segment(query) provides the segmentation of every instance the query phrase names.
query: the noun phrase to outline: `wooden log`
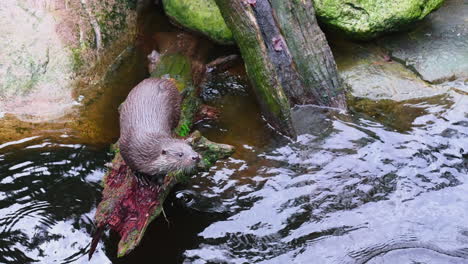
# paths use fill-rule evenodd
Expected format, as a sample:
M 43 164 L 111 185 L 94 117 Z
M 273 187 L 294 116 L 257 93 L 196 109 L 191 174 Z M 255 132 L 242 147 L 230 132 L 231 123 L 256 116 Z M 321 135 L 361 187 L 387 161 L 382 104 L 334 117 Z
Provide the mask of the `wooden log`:
M 295 136 L 290 119 L 290 107 L 299 104 L 315 104 L 332 107 L 346 108 L 346 104 L 344 92 L 331 51 L 325 38 L 317 23 L 312 1 L 282 0 L 241 0 L 237 1 L 223 0 L 215 0 L 239 47 L 246 66 L 247 73 L 251 81 L 267 121 L 286 135 Z
M 295 136 L 295 132 L 291 120 L 290 104 L 282 86 L 283 85 L 276 72 L 274 62 L 266 55 L 268 52 L 268 47 L 264 41 L 260 27 L 255 18 L 255 15 L 252 8 L 241 1 L 219 0 L 215 0 L 226 23 L 231 30 L 238 46 L 245 64 L 246 71 L 252 83 L 254 90 L 263 113 L 267 120 L 274 128 L 288 136 Z
M 293 62 L 292 67 L 296 69 L 302 81 L 302 85 L 298 87 L 291 87 L 296 90 L 297 96 L 292 99 L 296 104 L 306 104 L 310 103 L 344 109 L 347 109 L 344 86 L 340 80 L 335 61 L 332 53 L 325 36 L 318 25 L 313 4 L 313 1 L 271 0 L 271 6 L 279 27 L 284 37 L 289 52 Z

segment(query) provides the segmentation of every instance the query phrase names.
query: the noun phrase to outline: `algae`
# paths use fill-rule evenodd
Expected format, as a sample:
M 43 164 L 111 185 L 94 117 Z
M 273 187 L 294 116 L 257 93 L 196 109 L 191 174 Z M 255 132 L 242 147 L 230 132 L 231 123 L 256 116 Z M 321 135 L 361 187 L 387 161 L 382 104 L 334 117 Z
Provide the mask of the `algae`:
M 233 44 L 234 41 L 232 33 L 226 25 L 214 0 L 163 0 L 164 9 L 169 17 L 179 24 L 191 30 L 199 32 L 205 35 L 215 41 L 221 44 Z
M 352 38 L 361 39 L 368 39 L 373 38 L 386 32 L 392 32 L 402 30 L 412 23 L 421 20 L 427 15 L 441 6 L 444 0 L 396 0 L 392 1 L 382 0 L 350 0 L 346 1 L 338 0 L 314 0 L 314 4 L 317 16 L 321 22 L 332 28 L 344 33 Z

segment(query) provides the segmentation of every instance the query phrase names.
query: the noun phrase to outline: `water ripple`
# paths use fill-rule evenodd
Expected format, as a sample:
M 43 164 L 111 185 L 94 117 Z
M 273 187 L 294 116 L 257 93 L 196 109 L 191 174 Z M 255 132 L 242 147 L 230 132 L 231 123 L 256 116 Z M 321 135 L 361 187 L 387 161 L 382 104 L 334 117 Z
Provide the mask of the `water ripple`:
M 256 160 L 244 165 L 250 169 L 242 171 L 233 164 L 225 163 L 226 168 L 204 175 L 204 182 L 212 186 L 210 198 L 217 197 L 229 210 L 227 219 L 212 223 L 199 234 L 201 241 L 198 247 L 185 251 L 185 263 L 204 263 L 468 263 L 468 195 L 468 97 L 453 90 L 449 96 L 436 103 L 431 99 L 405 104 L 406 112 L 416 108 L 418 113 L 405 121 L 412 122 L 402 129 L 388 121 L 401 122 L 401 118 L 390 112 L 383 117 L 386 123 L 379 122 L 371 116 L 360 115 L 345 115 L 305 107 L 298 110 L 301 117 L 322 121 L 309 128 L 304 125 L 300 128 L 308 133 L 299 137 L 298 141 L 265 152 Z M 228 202 L 226 197 L 235 198 Z M 310 115 L 320 115 L 317 119 Z
M 1 156 L 3 160 L 0 167 L 0 263 L 29 263 L 33 262 L 48 263 L 69 263 L 86 262 L 86 253 L 93 224 L 91 220 L 94 214 L 94 209 L 99 198 L 100 188 L 97 178 L 101 178 L 104 172 L 103 166 L 109 157 L 105 151 L 94 151 L 82 145 L 54 142 L 46 138 L 32 137 L 27 139 L 1 144 L 2 151 Z M 97 263 L 109 263 L 107 257 L 99 251 L 96 258 Z M 91 161 L 88 156 L 94 157 Z

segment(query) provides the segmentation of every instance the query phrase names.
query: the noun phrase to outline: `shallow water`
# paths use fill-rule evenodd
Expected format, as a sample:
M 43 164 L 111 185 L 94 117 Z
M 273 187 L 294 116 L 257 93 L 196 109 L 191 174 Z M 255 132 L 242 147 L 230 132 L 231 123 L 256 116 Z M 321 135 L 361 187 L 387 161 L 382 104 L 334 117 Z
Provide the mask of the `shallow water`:
M 296 119 L 305 122 L 301 128 L 304 133 L 296 142 L 258 152 L 256 160 L 233 159 L 221 164 L 210 173 L 198 176 L 203 183 L 183 191 L 196 194 L 187 206 L 196 209 L 208 199 L 215 206 L 203 209 L 207 211 L 221 211 L 226 218 L 211 223 L 199 234 L 197 246 L 183 252 L 185 263 L 468 263 L 468 120 L 468 97 L 461 91 L 452 91 L 445 96 L 406 104 L 400 114 L 420 113 L 411 120 L 394 116 L 392 112 L 380 113 L 387 116 L 386 125 L 363 113 L 346 115 L 312 107 L 302 107 L 296 111 Z M 394 124 L 389 120 L 404 121 L 408 124 Z
M 195 175 L 189 185 L 179 186 L 165 204 L 168 222 L 161 217 L 151 225 L 140 247 L 127 257 L 116 259 L 117 234 L 106 234 L 91 263 L 249 263 L 468 263 L 468 110 L 468 97 L 463 83 L 444 96 L 400 104 L 377 116 L 372 112 L 341 113 L 314 107 L 302 107 L 295 110 L 298 129 L 304 133 L 294 142 L 275 136 L 264 124 L 256 106 L 242 81 L 226 79 L 227 86 L 236 88 L 235 92 L 210 99 L 223 110 L 220 123 L 201 126 L 202 131 L 212 139 L 238 146 L 238 150 L 232 158 L 220 162 L 208 172 Z M 67 143 L 72 140 L 66 135 L 49 137 L 45 135 L 0 144 L 0 263 L 86 263 L 94 212 L 100 197 L 100 181 L 105 171 L 104 163 L 111 159 L 106 148 Z
M 0 263 L 27 263 L 31 262 L 48 263 L 70 263 L 82 258 L 89 242 L 89 233 L 92 229 L 93 211 L 100 196 L 100 190 L 99 183 L 104 172 L 102 164 L 110 158 L 104 150 L 94 150 L 86 146 L 75 144 L 64 144 L 52 141 L 45 137 L 31 137 L 19 141 L 5 143 L 0 146 L 0 235 Z

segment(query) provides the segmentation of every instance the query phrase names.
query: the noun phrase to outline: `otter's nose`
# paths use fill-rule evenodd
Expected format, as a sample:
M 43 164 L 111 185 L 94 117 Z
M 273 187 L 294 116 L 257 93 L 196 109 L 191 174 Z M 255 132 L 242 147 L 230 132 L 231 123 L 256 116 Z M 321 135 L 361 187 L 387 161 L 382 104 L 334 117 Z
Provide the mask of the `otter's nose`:
M 192 156 L 192 160 L 196 160 L 194 161 L 198 162 L 200 161 L 200 156 L 198 155 L 196 156 Z

